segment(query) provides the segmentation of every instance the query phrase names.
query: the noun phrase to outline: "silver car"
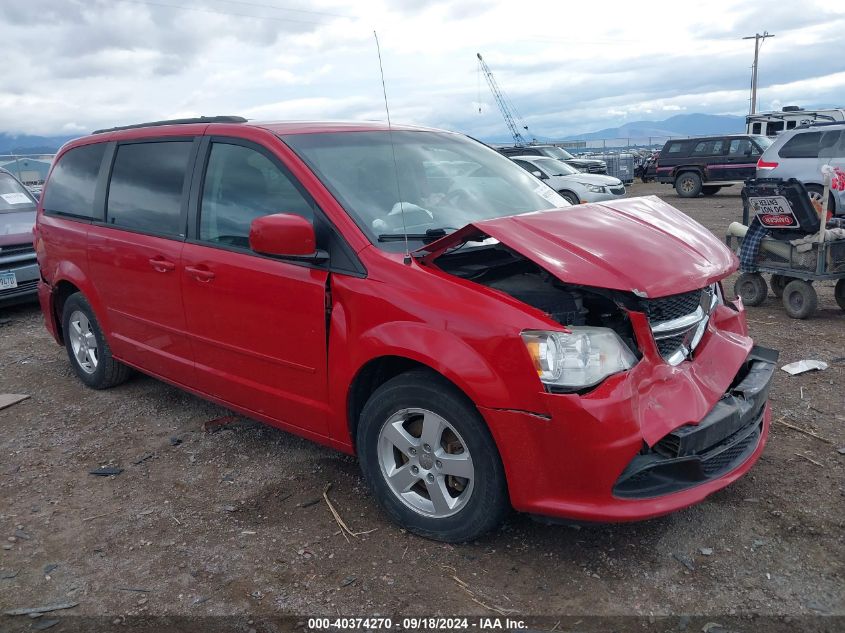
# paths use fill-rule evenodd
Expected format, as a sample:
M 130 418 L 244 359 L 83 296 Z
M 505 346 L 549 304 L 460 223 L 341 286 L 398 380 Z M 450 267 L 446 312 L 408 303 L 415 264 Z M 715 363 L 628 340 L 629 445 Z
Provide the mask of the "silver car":
M 756 174 L 758 178 L 795 178 L 804 184 L 811 198 L 821 201 L 823 191 L 822 166 L 826 164 L 845 169 L 845 123 L 836 123 L 824 123 L 800 127 L 781 133 L 773 143 L 764 152 L 758 160 Z M 828 208 L 838 215 L 845 215 L 845 192 L 832 190 Z
M 617 178 L 604 175 L 584 173 L 559 160 L 547 157 L 539 156 L 512 156 L 511 159 L 520 166 L 542 180 L 572 204 L 611 200 L 623 197 L 626 191 L 624 184 Z

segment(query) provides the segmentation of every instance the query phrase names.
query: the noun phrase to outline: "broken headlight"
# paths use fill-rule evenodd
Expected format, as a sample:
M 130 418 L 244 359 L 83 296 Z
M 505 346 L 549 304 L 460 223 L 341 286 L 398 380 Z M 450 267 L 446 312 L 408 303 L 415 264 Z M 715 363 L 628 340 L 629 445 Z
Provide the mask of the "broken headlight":
M 608 328 L 596 327 L 578 327 L 572 326 L 569 332 L 545 331 L 523 331 L 521 335 L 540 379 L 546 386 L 573 389 L 589 387 L 597 384 L 609 376 L 633 367 L 637 360 L 635 356 L 614 331 Z

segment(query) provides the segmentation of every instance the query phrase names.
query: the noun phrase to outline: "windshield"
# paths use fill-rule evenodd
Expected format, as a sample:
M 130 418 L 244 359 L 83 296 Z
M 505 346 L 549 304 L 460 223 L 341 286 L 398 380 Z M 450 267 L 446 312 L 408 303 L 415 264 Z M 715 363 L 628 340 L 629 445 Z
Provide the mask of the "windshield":
M 581 173 L 576 169 L 565 163 L 559 160 L 551 158 L 536 158 L 534 160 L 535 164 L 541 168 L 545 173 L 551 176 L 566 176 Z
M 571 154 L 561 148 L 554 146 L 556 147 L 543 147 L 541 150 L 546 156 L 557 159 L 562 160 L 569 160 L 575 158 Z
M 764 136 L 753 136 L 752 138 L 761 150 L 765 150 L 773 143 L 774 139 Z
M 15 178 L 8 174 L 0 172 L 0 213 L 23 211 L 34 211 L 36 204 L 33 198 L 29 193 Z
M 382 248 L 397 250 L 403 247 L 391 240 L 391 236 L 402 236 L 403 228 L 418 241 L 455 230 L 475 221 L 569 206 L 559 194 L 527 173 L 510 160 L 482 144 L 458 134 L 426 131 L 395 131 L 391 134 L 386 131 L 286 135 L 282 138 L 311 168 L 367 235 Z

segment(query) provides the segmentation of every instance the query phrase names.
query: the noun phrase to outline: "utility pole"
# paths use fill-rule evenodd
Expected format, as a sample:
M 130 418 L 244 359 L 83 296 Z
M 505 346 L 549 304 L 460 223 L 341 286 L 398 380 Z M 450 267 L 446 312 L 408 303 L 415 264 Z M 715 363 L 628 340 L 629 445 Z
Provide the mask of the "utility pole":
M 774 37 L 776 36 L 765 31 L 762 35 L 758 33 L 753 36 L 743 37 L 743 40 L 755 39 L 755 45 L 754 60 L 752 70 L 751 103 L 750 112 L 752 115 L 756 113 L 757 98 L 757 89 L 758 67 L 759 52 L 762 41 L 770 37 Z

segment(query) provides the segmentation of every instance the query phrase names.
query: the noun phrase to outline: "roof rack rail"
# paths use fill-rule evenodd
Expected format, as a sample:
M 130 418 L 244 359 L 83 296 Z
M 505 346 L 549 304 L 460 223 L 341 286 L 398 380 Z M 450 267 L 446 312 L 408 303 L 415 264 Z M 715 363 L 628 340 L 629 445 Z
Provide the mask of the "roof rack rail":
M 821 127 L 837 125 L 845 125 L 845 120 L 840 121 L 809 121 L 800 125 L 792 129 L 803 129 L 817 127 Z
M 172 119 L 141 123 L 95 130 L 92 134 L 97 134 L 132 129 L 170 125 L 175 125 L 199 123 L 243 123 L 248 122 L 246 118 L 239 116 L 224 115 L 220 116 L 204 116 L 192 118 Z

